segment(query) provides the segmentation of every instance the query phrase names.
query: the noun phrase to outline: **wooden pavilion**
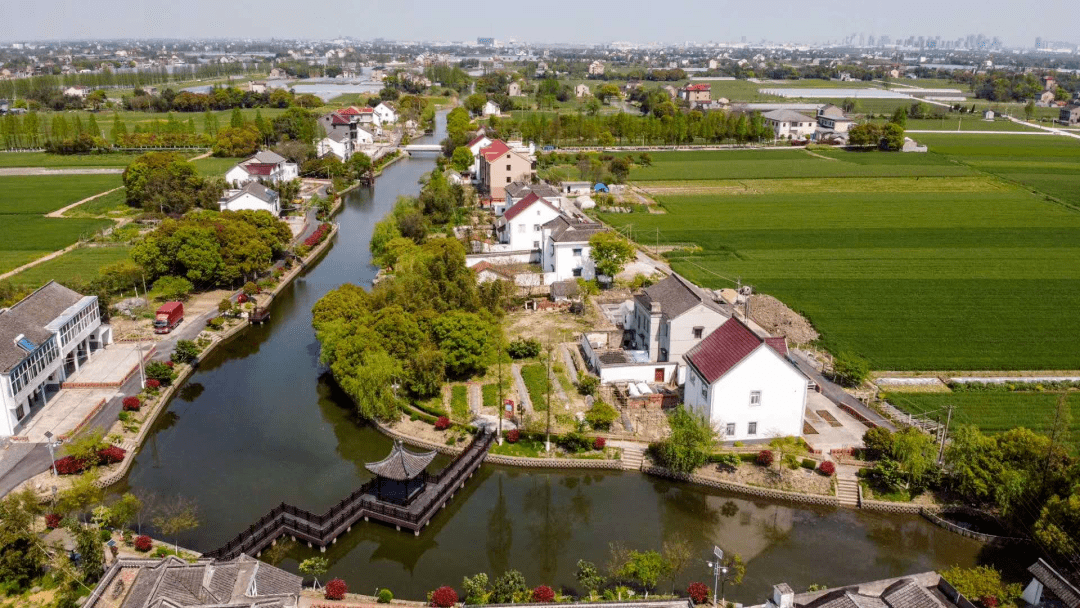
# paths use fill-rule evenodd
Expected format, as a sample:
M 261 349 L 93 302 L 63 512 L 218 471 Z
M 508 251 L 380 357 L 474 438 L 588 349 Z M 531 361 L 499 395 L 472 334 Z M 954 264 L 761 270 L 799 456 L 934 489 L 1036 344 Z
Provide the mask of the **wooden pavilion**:
M 400 440 L 395 440 L 392 450 L 386 458 L 378 462 L 366 463 L 365 468 L 377 476 L 376 495 L 379 500 L 401 505 L 408 505 L 424 488 L 426 482 L 424 477 L 425 469 L 434 459 L 436 452 L 416 453 L 405 449 Z

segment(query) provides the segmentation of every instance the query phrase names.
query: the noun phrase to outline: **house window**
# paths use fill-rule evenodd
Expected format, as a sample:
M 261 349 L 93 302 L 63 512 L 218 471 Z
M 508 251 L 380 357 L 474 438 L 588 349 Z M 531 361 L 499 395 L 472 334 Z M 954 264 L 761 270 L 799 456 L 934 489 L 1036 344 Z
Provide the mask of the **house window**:
M 702 392 L 702 397 L 707 399 L 708 395 L 708 387 L 703 385 L 702 389 L 701 394 Z
M 511 178 L 512 177 L 508 176 L 506 178 L 506 183 L 511 183 Z
M 696 383 L 696 375 L 692 374 L 691 373 L 689 380 L 689 381 L 691 385 L 695 385 Z
M 757 433 L 757 422 L 752 422 L 748 423 L 748 435 L 756 435 Z
M 757 406 L 761 404 L 761 391 L 750 391 L 750 406 Z
M 533 249 L 539 249 L 540 247 L 540 242 L 538 241 L 533 241 Z
M 525 224 L 519 224 L 518 227 L 519 228 L 518 231 L 520 233 L 524 233 L 526 228 Z
M 728 436 L 733 436 L 736 431 L 736 423 L 729 423 L 726 425 L 725 434 Z
M 579 268 L 574 268 L 572 271 L 573 276 L 576 277 L 581 277 L 582 275 L 582 268 L 578 267 Z
M 703 327 L 696 327 L 694 328 L 693 329 L 693 335 L 694 339 L 701 339 L 703 336 Z
M 534 224 L 533 231 L 536 232 L 540 231 L 540 225 L 538 224 Z
M 578 257 L 582 256 L 583 252 L 583 248 L 575 248 L 571 251 L 573 255 Z
M 512 169 L 510 164 L 507 164 L 506 166 L 506 170 L 509 171 L 513 170 Z

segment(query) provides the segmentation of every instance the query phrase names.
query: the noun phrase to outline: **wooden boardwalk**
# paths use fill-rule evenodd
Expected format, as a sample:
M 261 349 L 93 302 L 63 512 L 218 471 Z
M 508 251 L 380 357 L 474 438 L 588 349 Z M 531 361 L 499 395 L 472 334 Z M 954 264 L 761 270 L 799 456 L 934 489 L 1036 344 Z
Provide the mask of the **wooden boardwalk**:
M 494 438 L 494 434 L 481 432 L 461 455 L 436 475 L 424 474 L 426 483 L 422 492 L 406 507 L 378 500 L 374 494 L 376 479 L 368 481 L 323 514 L 318 514 L 283 503 L 268 513 L 220 548 L 204 553 L 205 558 L 231 559 L 241 554 L 257 556 L 277 539 L 285 535 L 306 543 L 311 547 L 318 546 L 323 551 L 360 520 L 367 521 L 373 520 L 393 525 L 399 530 L 411 530 L 416 536 L 428 524 L 436 512 L 446 505 L 453 496 L 482 463 Z

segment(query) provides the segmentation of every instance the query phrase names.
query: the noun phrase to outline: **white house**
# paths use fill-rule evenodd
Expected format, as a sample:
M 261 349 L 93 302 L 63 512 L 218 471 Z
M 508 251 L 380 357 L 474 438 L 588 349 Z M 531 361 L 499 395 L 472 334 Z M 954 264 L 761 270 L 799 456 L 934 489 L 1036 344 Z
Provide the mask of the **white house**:
M 481 134 L 473 138 L 467 145 L 473 156 L 473 163 L 470 169 L 474 183 L 478 179 L 480 158 L 479 158 L 481 150 L 489 146 L 494 141 L 485 135 Z
M 588 71 L 589 75 L 603 75 L 605 71 L 605 67 L 603 63 L 598 60 L 594 60 L 588 67 Z
M 273 183 L 278 183 L 292 180 L 298 178 L 298 166 L 272 151 L 263 150 L 236 165 L 225 174 L 225 179 L 227 183 L 238 186 L 261 179 Z
M 575 97 L 580 99 L 586 97 L 591 96 L 591 92 L 588 86 L 583 83 L 581 83 L 575 86 Z
M 510 83 L 507 88 L 507 95 L 510 97 L 517 97 L 522 96 L 522 91 L 521 84 L 515 81 Z
M 91 91 L 89 87 L 81 86 L 72 86 L 64 89 L 63 94 L 70 97 L 85 98 Z
M 543 243 L 541 254 L 541 264 L 544 274 L 544 280 L 546 284 L 577 278 L 591 280 L 596 278 L 595 263 L 591 257 L 591 248 L 589 241 L 593 235 L 607 230 L 602 224 L 586 221 L 576 221 L 561 215 L 542 225 Z
M 830 104 L 818 110 L 816 118 L 817 124 L 817 128 L 815 134 L 815 139 L 819 139 L 828 135 L 837 136 L 846 140 L 849 129 L 855 124 L 854 120 L 846 116 L 841 108 Z
M 332 154 L 339 158 L 342 162 L 347 161 L 352 155 L 354 151 L 354 142 L 348 131 L 332 131 L 316 143 L 317 154 L 320 158 L 328 154 Z
M 657 283 L 646 288 L 634 296 L 634 308 L 624 327 L 631 339 L 634 349 L 648 352 L 650 361 L 662 362 L 671 361 L 684 364 L 684 355 L 707 335 L 726 322 L 732 315 L 730 307 L 719 302 L 712 294 L 674 273 Z M 679 375 L 680 383 L 684 380 L 685 369 L 680 365 Z
M 543 225 L 560 216 L 560 211 L 550 202 L 534 193 L 530 194 L 505 211 L 502 217 L 496 221 L 496 231 L 500 243 L 508 244 L 511 251 L 540 250 L 543 240 Z
M 766 122 L 767 126 L 773 130 L 775 139 L 802 139 L 811 137 L 815 132 L 817 125 L 817 121 L 793 110 L 773 110 L 762 115 Z
M 374 108 L 374 114 L 378 116 L 379 120 L 382 125 L 390 125 L 396 123 L 399 115 L 395 107 L 387 102 L 382 102 Z
M 493 201 L 492 209 L 496 214 L 500 214 L 533 192 L 562 211 L 565 209 L 564 204 L 565 199 L 557 189 L 549 184 L 545 183 L 534 184 L 526 181 L 515 181 L 505 186 L 505 201 Z
M 501 112 L 500 108 L 495 102 L 488 100 L 484 105 L 482 109 L 482 116 L 486 117 L 493 116 L 498 116 Z
M 236 190 L 226 190 L 219 202 L 220 211 L 238 211 L 243 210 L 266 211 L 276 217 L 280 215 L 281 209 L 281 204 L 278 194 L 256 182 L 249 182 L 240 189 Z
M 684 401 L 688 408 L 705 416 L 727 441 L 742 441 L 784 436 L 801 436 L 807 393 L 808 378 L 787 359 L 786 338 L 759 337 L 737 318 L 730 318 L 685 355 L 688 366 L 687 377 L 684 388 Z
M 111 327 L 102 324 L 97 296 L 84 296 L 51 280 L 44 286 L 9 308 L 0 312 L 0 438 L 15 435 L 33 415 L 41 411 L 48 399 L 65 379 L 76 372 L 96 352 L 112 341 Z

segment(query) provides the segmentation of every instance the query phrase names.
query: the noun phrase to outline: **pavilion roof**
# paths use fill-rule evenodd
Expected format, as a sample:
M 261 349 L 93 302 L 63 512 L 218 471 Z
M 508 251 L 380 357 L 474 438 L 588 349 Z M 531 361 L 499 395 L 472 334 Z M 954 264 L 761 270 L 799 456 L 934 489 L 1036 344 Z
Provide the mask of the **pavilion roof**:
M 374 474 L 383 478 L 401 481 L 412 479 L 421 474 L 432 461 L 436 455 L 435 451 L 423 453 L 416 453 L 405 449 L 400 441 L 395 441 L 390 454 L 383 460 L 372 463 L 366 463 L 365 467 Z

